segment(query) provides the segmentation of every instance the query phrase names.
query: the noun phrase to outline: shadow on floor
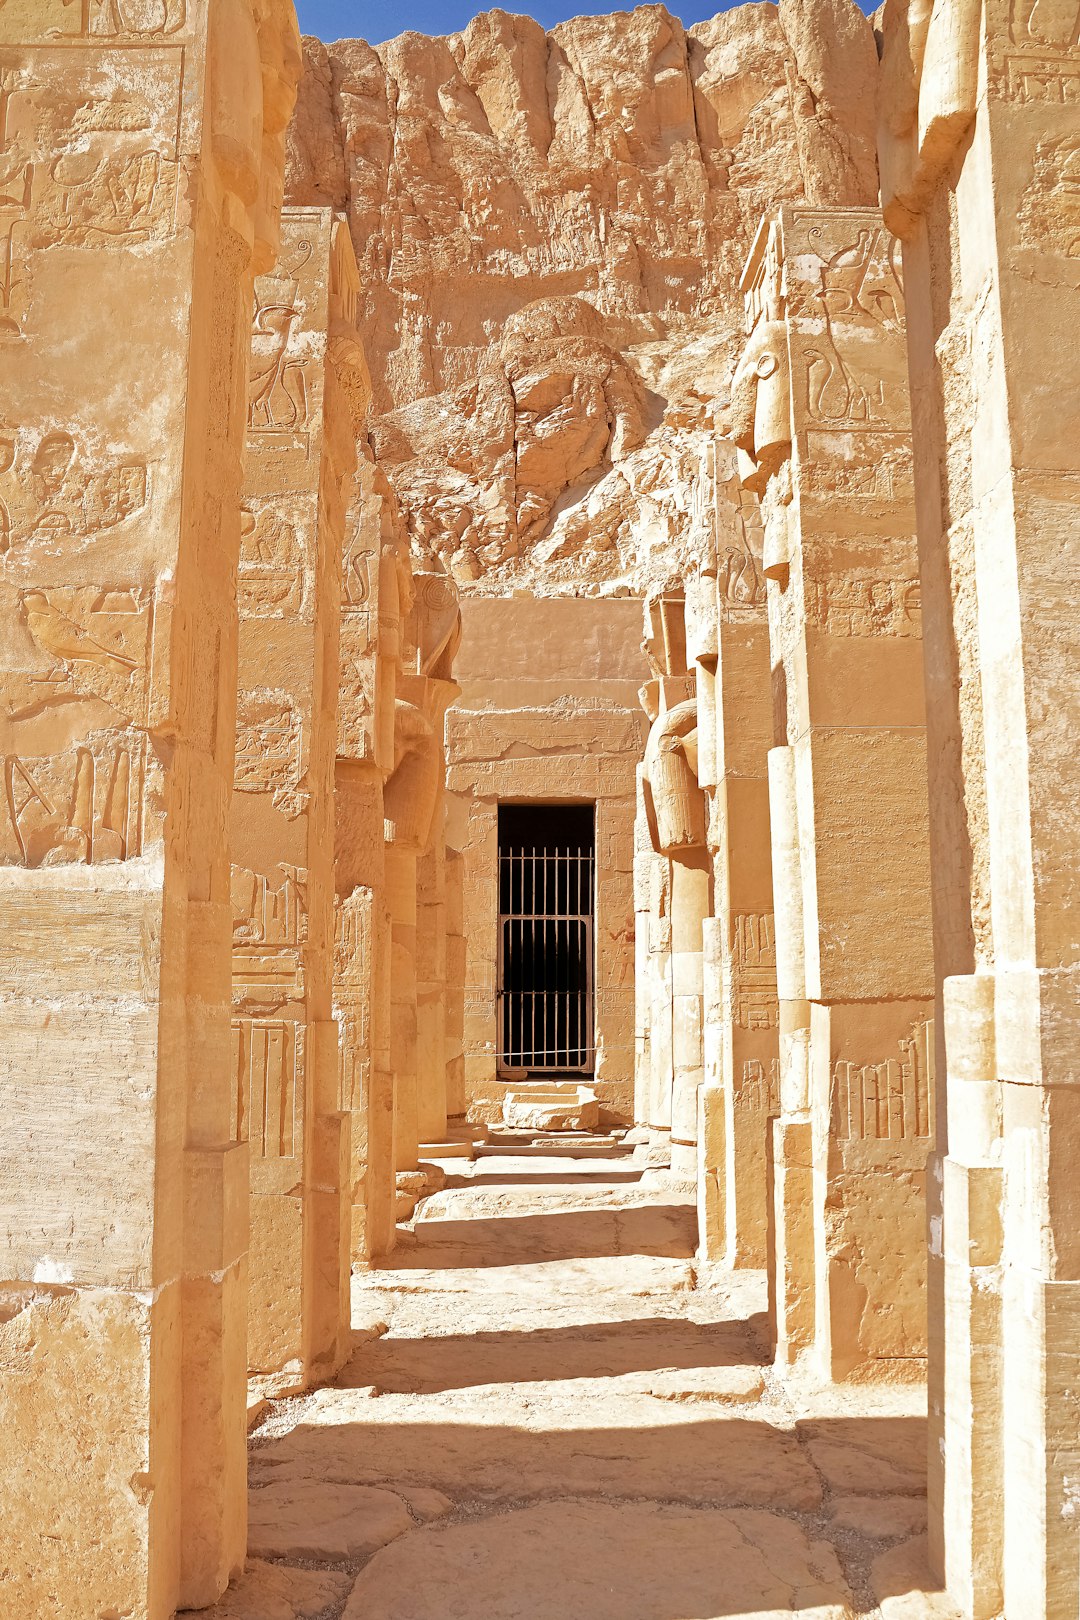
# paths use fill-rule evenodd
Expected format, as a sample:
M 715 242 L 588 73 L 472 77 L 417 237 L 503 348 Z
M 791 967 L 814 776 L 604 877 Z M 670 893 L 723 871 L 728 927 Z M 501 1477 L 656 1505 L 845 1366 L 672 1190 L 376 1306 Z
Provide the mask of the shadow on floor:
M 816 1420 L 785 1429 L 759 1419 L 701 1416 L 681 1406 L 643 1422 L 643 1403 L 614 1401 L 600 1413 L 593 1403 L 506 1404 L 494 1423 L 489 1402 L 461 1410 L 450 1423 L 444 1403 L 425 1407 L 391 1396 L 366 1401 L 354 1396 L 341 1421 L 306 1424 L 257 1446 L 252 1458 L 253 1512 L 259 1514 L 258 1490 L 272 1485 L 278 1503 L 291 1501 L 299 1522 L 315 1500 L 332 1512 L 335 1487 L 360 1484 L 407 1490 L 430 1486 L 468 1508 L 467 1520 L 417 1531 L 376 1556 L 357 1583 L 365 1602 L 347 1612 L 373 1620 L 604 1620 L 713 1620 L 764 1613 L 873 1613 L 873 1603 L 852 1600 L 832 1536 L 830 1499 L 824 1494 L 921 1497 L 925 1491 L 925 1422 L 909 1417 Z M 919 1590 L 925 1573 L 910 1557 L 890 1574 L 893 1593 Z M 279 1556 L 300 1556 L 285 1527 Z M 864 1542 L 864 1571 L 881 1544 Z
M 763 1365 L 767 1320 L 763 1312 L 744 1320 L 704 1324 L 655 1316 L 625 1321 L 541 1328 L 518 1332 L 479 1332 L 420 1338 L 386 1338 L 365 1342 L 344 1368 L 337 1382 L 344 1387 L 375 1385 L 383 1393 L 431 1393 L 480 1385 L 606 1377 L 659 1370 Z
M 418 1219 L 416 1226 L 417 1248 L 391 1254 L 376 1270 L 392 1270 L 528 1265 L 547 1261 L 637 1255 L 684 1258 L 693 1256 L 697 1240 L 697 1216 L 695 1206 L 683 1204 L 651 1204 L 550 1213 L 455 1219 Z

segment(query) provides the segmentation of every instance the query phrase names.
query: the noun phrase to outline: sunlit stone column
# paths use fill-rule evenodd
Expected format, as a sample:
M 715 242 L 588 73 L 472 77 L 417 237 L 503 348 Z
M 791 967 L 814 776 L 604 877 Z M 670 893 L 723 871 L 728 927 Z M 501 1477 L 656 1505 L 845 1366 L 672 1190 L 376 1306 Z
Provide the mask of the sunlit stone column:
M 1076 173 L 1080 60 L 1075 6 L 991 3 L 890 9 L 885 19 L 880 152 L 885 220 L 903 239 L 915 445 L 918 525 L 925 608 L 935 948 L 945 1095 L 938 1115 L 943 1151 L 931 1213 L 931 1548 L 951 1592 L 970 1615 L 1062 1620 L 1080 1609 L 1080 1407 L 1080 1266 L 1076 1145 L 1080 1136 L 1075 725 L 1080 666 L 1076 641 L 1080 404 L 1075 348 L 1080 306 Z
M 285 131 L 300 67 L 292 6 L 172 0 L 162 11 L 32 2 L 0 10 L 1 348 L 4 364 L 0 488 L 4 550 L 0 595 L 0 754 L 0 970 L 4 1032 L 0 1072 L 5 1124 L 0 1161 L 5 1256 L 0 1297 L 0 1562 L 4 1611 L 31 1620 L 62 1613 L 167 1618 L 176 1606 L 211 1603 L 243 1563 L 246 1535 L 245 1368 L 248 1147 L 237 1136 L 229 1050 L 229 802 L 233 771 L 236 681 L 236 586 L 252 277 L 275 260 Z
M 391 925 L 387 893 L 384 829 L 384 785 L 394 766 L 396 684 L 401 664 L 401 620 L 409 605 L 409 568 L 399 539 L 396 508 L 382 475 L 367 458 L 360 466 L 342 562 L 338 735 L 334 796 L 335 830 L 336 942 L 333 992 L 342 1076 L 342 1098 L 351 1115 L 352 1262 L 361 1267 L 392 1248 L 395 1240 L 394 1081 L 391 1054 Z
M 238 743 L 232 812 L 233 1025 L 239 1131 L 249 1141 L 252 1193 L 247 1365 L 273 1390 L 298 1389 L 337 1370 L 349 1322 L 348 1114 L 341 1107 L 336 1025 L 331 1012 L 334 933 L 334 820 L 332 800 L 338 717 L 338 655 L 341 567 L 348 482 L 356 466 L 355 436 L 366 405 L 369 384 L 355 329 L 358 278 L 347 228 L 328 209 L 286 209 L 278 264 L 256 282 L 248 419 L 245 503 L 240 555 Z
M 744 273 L 748 338 L 733 386 L 734 433 L 742 455 L 744 483 L 762 495 L 775 731 L 779 748 L 773 881 L 776 912 L 793 904 L 787 885 L 797 877 L 801 892 L 801 980 L 781 989 L 781 1121 L 777 1135 L 778 1236 L 805 1271 L 805 1225 L 788 1229 L 799 1207 L 788 1196 L 787 1163 L 805 1185 L 808 1157 L 813 1165 L 814 1347 L 818 1368 L 830 1375 L 918 1376 L 925 1351 L 925 1162 L 934 1142 L 930 1024 L 933 1011 L 924 709 L 903 304 L 896 244 L 872 211 L 785 206 L 762 224 Z

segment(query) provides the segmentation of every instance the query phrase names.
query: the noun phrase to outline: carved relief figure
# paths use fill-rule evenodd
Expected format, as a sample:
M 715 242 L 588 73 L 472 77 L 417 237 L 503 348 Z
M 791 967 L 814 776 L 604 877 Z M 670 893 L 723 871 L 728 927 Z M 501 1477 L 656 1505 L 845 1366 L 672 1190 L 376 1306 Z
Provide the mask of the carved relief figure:
M 4 762 L 4 788 L 9 829 L 15 843 L 0 860 L 36 867 L 75 863 L 92 864 L 126 860 L 139 853 L 138 821 L 143 765 L 144 740 L 133 734 L 126 737 L 97 736 L 57 754 L 33 756 L 8 755 Z
M 24 589 L 19 597 L 23 623 L 40 657 L 38 667 L 28 669 L 26 677 L 31 687 L 52 686 L 57 694 L 100 697 L 130 723 L 142 723 L 145 718 L 152 602 L 148 592 L 133 590 L 98 590 L 92 587 L 52 587 Z
M 258 277 L 256 285 L 249 381 L 249 426 L 252 430 L 297 429 L 306 426 L 309 408 L 304 361 L 289 350 L 301 313 L 298 303 L 298 284 L 294 274 Z M 300 247 L 310 254 L 310 244 L 302 243 Z M 301 256 L 297 268 L 307 260 Z
M 290 818 L 299 815 L 307 796 L 300 789 L 302 769 L 302 719 L 291 701 L 285 693 L 241 693 L 238 705 L 234 789 L 242 793 L 269 793 L 275 806 Z
M 283 617 L 299 611 L 303 592 L 303 550 L 294 524 L 269 503 L 253 511 L 248 504 L 241 509 L 241 544 L 238 581 L 238 605 L 242 617 Z
M 43 435 L 31 453 L 15 434 L 4 437 L 0 460 L 0 500 L 6 512 L 7 551 L 27 543 L 62 537 L 88 539 L 119 524 L 142 509 L 148 500 L 148 480 L 145 462 L 121 462 L 95 468 L 70 433 L 56 429 Z
M 791 437 L 789 356 L 777 225 L 772 224 L 755 280 L 747 292 L 748 341 L 732 378 L 732 441 L 757 466 L 753 474 L 742 481 L 759 494 L 790 452 Z

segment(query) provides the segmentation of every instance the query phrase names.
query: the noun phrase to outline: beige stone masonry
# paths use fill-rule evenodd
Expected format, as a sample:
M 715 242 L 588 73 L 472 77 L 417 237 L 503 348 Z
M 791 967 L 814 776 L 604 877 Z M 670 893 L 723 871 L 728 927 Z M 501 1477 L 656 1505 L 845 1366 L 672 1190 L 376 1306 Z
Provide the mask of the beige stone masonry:
M 930 1208 L 931 1552 L 966 1615 L 1063 1620 L 1080 1606 L 1080 1546 L 1075 1496 L 1080 1460 L 1076 1396 L 1080 1288 L 1077 1212 L 1078 1071 L 1076 889 L 1077 502 L 1080 497 L 1080 398 L 1075 354 L 1080 302 L 1077 166 L 1080 53 L 1075 6 L 990 2 L 885 10 L 880 146 L 884 219 L 903 237 L 925 634 L 940 1097 Z
M 463 693 L 447 715 L 448 787 L 468 805 L 461 832 L 463 919 L 466 954 L 464 994 L 464 1094 L 471 1119 L 500 1120 L 505 1083 L 497 1078 L 497 948 L 498 910 L 497 826 L 499 801 L 594 802 L 598 881 L 595 899 L 595 1082 L 603 1123 L 632 1123 L 634 1079 L 634 778 L 644 745 L 644 726 L 635 694 L 648 668 L 640 651 L 641 604 L 635 600 L 523 597 L 506 600 L 463 598 L 463 644 L 456 668 Z
M 292 6 L 175 0 L 156 9 L 32 2 L 0 11 L 0 343 L 4 425 L 0 432 L 0 964 L 5 1034 L 0 1072 L 5 1121 L 0 1171 L 4 1264 L 0 1300 L 0 1547 L 5 1611 L 26 1620 L 76 1613 L 167 1620 L 177 1604 L 213 1602 L 243 1563 L 246 1531 L 245 1354 L 248 1147 L 236 1131 L 229 1049 L 229 817 L 237 688 L 236 587 L 252 277 L 276 259 L 284 140 L 301 59 Z
M 767 1152 L 772 1120 L 779 1112 L 778 1018 L 767 765 L 772 723 L 765 579 L 762 570 L 762 529 L 756 496 L 739 488 L 733 445 L 718 435 L 712 465 L 715 523 L 713 541 L 698 577 L 687 581 L 687 657 L 694 667 L 698 710 L 698 780 L 708 800 L 707 838 L 713 873 L 713 914 L 705 925 L 704 1081 L 700 1097 L 699 1244 L 702 1257 L 736 1266 L 764 1266 L 768 1234 Z
M 240 623 L 237 752 L 232 809 L 233 989 L 237 1132 L 249 1144 L 252 1194 L 248 1313 L 248 1366 L 270 1389 L 299 1389 L 336 1371 L 348 1342 L 349 1162 L 349 1111 L 343 1110 L 332 996 L 334 916 L 333 782 L 338 723 L 338 633 L 346 487 L 356 465 L 355 437 L 367 401 L 367 373 L 355 333 L 358 282 L 349 234 L 329 210 L 288 208 L 283 217 L 279 260 L 271 273 L 256 279 L 248 404 L 247 465 L 238 585 Z
M 342 555 L 338 731 L 334 797 L 335 827 L 336 942 L 333 993 L 339 1035 L 343 1101 L 351 1116 L 352 1261 L 359 1266 L 392 1249 L 395 1239 L 394 1128 L 394 1081 L 391 1054 L 391 932 L 384 837 L 384 786 L 393 769 L 396 686 L 401 663 L 403 615 L 409 611 L 410 572 L 400 544 L 393 500 L 369 459 L 360 464 Z
M 773 776 L 773 869 L 781 1003 L 781 1120 L 810 1124 L 814 1178 L 813 1254 L 805 1222 L 792 1226 L 786 1164 L 774 1166 L 783 1252 L 793 1271 L 776 1278 L 778 1310 L 784 1320 L 814 1284 L 814 1360 L 831 1377 L 870 1373 L 904 1376 L 925 1353 L 924 1165 L 933 1140 L 932 1063 L 928 1029 L 933 1012 L 924 712 L 903 303 L 897 244 L 872 211 L 785 206 L 763 222 L 743 276 L 749 338 L 733 384 L 733 427 L 745 485 L 762 493 L 776 753 Z M 779 1130 L 773 1144 L 782 1147 L 803 1139 Z M 788 1355 L 799 1345 L 783 1331 Z

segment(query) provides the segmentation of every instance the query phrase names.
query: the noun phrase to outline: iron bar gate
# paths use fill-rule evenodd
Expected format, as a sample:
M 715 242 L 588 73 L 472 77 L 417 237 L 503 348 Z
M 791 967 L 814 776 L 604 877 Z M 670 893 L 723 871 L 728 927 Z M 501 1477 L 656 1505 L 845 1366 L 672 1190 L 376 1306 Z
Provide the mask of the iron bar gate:
M 559 841 L 559 807 L 549 806 L 550 833 L 516 836 L 512 822 L 499 844 L 498 1021 L 498 1071 L 504 1079 L 528 1073 L 591 1074 L 594 1055 L 593 962 L 594 854 L 592 838 Z

